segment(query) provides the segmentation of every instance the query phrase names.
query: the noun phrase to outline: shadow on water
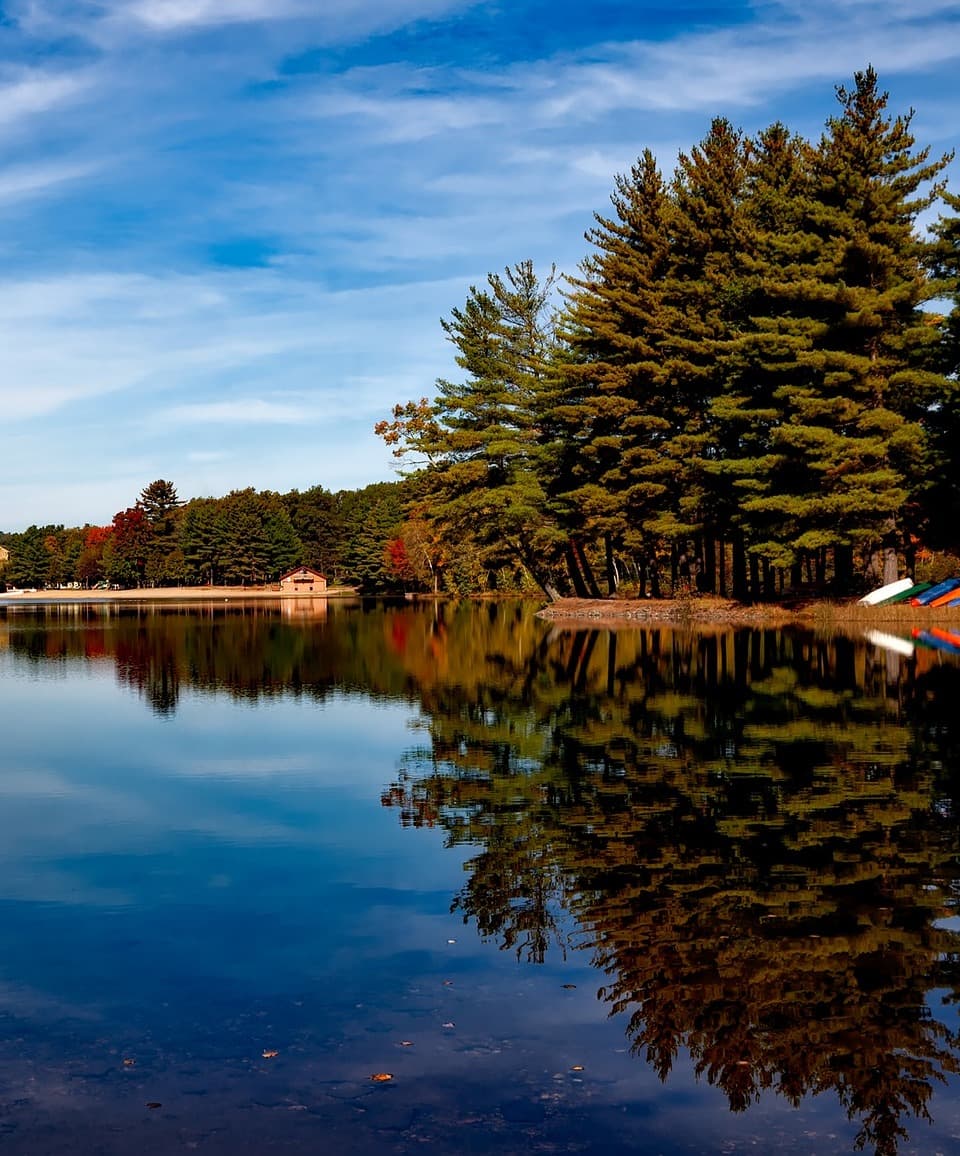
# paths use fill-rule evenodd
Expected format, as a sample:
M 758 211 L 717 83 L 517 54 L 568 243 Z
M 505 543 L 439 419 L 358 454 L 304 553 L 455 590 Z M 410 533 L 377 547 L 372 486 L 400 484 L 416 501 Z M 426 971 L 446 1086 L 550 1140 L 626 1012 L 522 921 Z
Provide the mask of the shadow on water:
M 341 603 L 321 615 L 292 617 L 271 606 L 107 610 L 59 606 L 0 616 L 0 643 L 20 662 L 111 664 L 120 683 L 137 691 L 157 714 L 172 719 L 186 689 L 252 699 L 299 695 L 322 702 L 334 691 L 407 702 L 419 710 L 420 727 L 381 798 L 405 828 L 441 828 L 449 845 L 468 848 L 468 877 L 452 904 L 464 921 L 524 963 L 542 965 L 556 953 L 586 952 L 600 977 L 599 996 L 623 1025 L 633 1054 L 666 1081 L 683 1054 L 738 1114 L 772 1092 L 793 1104 L 830 1091 L 857 1129 L 856 1147 L 891 1156 L 909 1137 L 911 1121 L 930 1119 L 934 1090 L 960 1068 L 954 1004 L 960 991 L 960 937 L 957 933 L 960 765 L 960 666 L 934 654 L 894 655 L 862 640 L 798 631 L 658 628 L 614 633 L 555 629 L 535 619 L 530 606 L 492 603 L 385 608 Z

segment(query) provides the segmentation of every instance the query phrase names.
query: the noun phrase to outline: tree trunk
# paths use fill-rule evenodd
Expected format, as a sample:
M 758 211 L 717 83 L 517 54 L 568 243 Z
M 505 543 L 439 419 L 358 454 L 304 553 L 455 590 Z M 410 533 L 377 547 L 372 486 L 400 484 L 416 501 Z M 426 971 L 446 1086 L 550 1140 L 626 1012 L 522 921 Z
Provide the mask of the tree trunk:
M 726 544 L 724 538 L 720 537 L 717 541 L 717 545 L 719 560 L 718 588 L 721 597 L 727 598 Z
M 580 541 L 576 539 L 572 539 L 573 546 L 583 575 L 589 590 L 589 596 L 596 599 L 600 599 L 603 597 L 592 570 L 592 568 Z
M 606 577 L 608 592 L 608 597 L 613 597 L 616 593 L 618 585 L 618 580 L 611 537 L 608 533 L 604 538 L 605 548 L 605 555 Z
M 638 597 L 642 598 L 645 597 L 647 576 L 647 563 L 645 558 L 638 563 L 634 558 L 634 565 L 636 570 L 638 591 Z
M 760 571 L 759 560 L 756 555 L 749 555 L 750 587 L 751 597 L 755 600 L 760 598 L 761 594 Z
M 741 601 L 746 601 L 748 597 L 747 578 L 747 568 L 744 536 L 742 530 L 737 529 L 732 534 L 732 590 L 734 599 Z
M 774 569 L 765 557 L 762 561 L 763 585 L 764 596 L 772 599 L 775 595 L 775 576 Z
M 589 595 L 579 565 L 572 540 L 569 540 L 565 549 L 564 555 L 568 571 L 576 596 L 585 600 Z
M 846 592 L 851 588 L 853 579 L 853 554 L 852 547 L 848 545 L 837 545 L 834 549 L 834 555 L 835 583 L 839 591 Z
M 704 562 L 704 573 L 703 588 L 706 593 L 715 594 L 717 590 L 717 542 L 714 536 L 708 533 L 705 541 Z

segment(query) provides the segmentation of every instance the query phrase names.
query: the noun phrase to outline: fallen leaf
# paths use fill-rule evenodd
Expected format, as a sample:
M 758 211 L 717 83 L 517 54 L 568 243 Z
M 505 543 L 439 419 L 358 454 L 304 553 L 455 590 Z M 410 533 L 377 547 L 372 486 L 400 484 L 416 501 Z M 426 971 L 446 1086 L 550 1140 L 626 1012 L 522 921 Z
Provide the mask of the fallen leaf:
M 453 981 L 451 980 L 444 980 L 443 983 L 444 986 L 453 986 Z
M 571 990 L 575 989 L 577 985 L 572 983 L 567 983 L 562 985 L 563 989 L 567 990 Z
M 147 1109 L 153 1110 L 158 1109 L 162 1107 L 162 1102 L 151 1101 L 146 1103 Z
M 375 1073 L 370 1076 L 371 1081 L 380 1083 L 392 1081 L 394 1077 L 392 1073 L 381 1072 Z
M 584 1066 L 579 1064 L 571 1066 L 570 1070 L 576 1072 L 580 1072 L 584 1070 Z
M 132 1058 L 124 1058 L 122 1062 L 124 1067 L 132 1067 L 136 1065 L 136 1059 Z
M 445 1029 L 451 1029 L 455 1027 L 455 1023 L 451 1021 L 452 1022 L 446 1022 L 441 1025 Z
M 449 945 L 456 944 L 457 940 L 452 938 L 447 940 L 447 944 Z
M 403 1040 L 399 1042 L 401 1047 L 409 1047 L 413 1046 L 413 1042 L 408 1040 Z
M 264 1050 L 262 1053 L 262 1057 L 265 1059 L 271 1059 L 277 1057 L 279 1053 L 278 1050 Z

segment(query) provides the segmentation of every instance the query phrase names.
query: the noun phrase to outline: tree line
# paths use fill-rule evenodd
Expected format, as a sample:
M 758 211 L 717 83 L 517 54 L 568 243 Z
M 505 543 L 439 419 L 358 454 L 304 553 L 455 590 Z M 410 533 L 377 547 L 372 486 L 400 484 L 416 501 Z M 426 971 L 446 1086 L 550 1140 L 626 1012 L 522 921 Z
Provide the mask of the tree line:
M 396 593 L 420 589 L 439 589 L 440 568 L 433 566 L 430 533 L 424 520 L 405 515 L 415 492 L 408 481 L 374 483 L 357 490 L 328 491 L 321 486 L 281 493 L 246 488 L 222 496 L 180 500 L 174 482 L 159 478 L 143 488 L 133 505 L 116 513 L 109 525 L 74 527 L 59 525 L 31 526 L 21 533 L 0 533 L 0 541 L 10 558 L 0 562 L 0 588 L 115 587 L 125 588 L 212 585 L 254 586 L 275 583 L 284 572 L 305 564 L 326 575 L 330 583 L 354 586 L 367 593 Z M 457 561 L 444 569 L 444 591 L 467 594 L 481 588 L 491 579 L 476 551 L 464 548 Z M 523 575 L 501 573 L 498 589 L 524 593 Z
M 0 576 L 9 586 L 42 588 L 76 584 L 85 587 L 107 585 L 127 588 L 206 584 L 253 585 L 275 582 L 284 572 L 303 564 L 317 568 L 332 582 L 356 584 L 371 590 L 390 589 L 393 582 L 386 542 L 402 519 L 402 483 L 376 483 L 360 490 L 331 493 L 321 486 L 283 494 L 246 488 L 218 498 L 204 497 L 182 502 L 172 481 L 161 478 L 144 487 L 133 505 L 116 513 L 108 526 L 32 526 L 22 533 L 0 534 L 0 542 L 11 555 Z
M 610 595 L 628 581 L 638 594 L 694 589 L 745 598 L 892 580 L 915 567 L 920 550 L 957 546 L 960 325 L 960 198 L 946 191 L 943 173 L 951 158 L 917 147 L 908 114 L 893 116 L 872 67 L 836 90 L 840 107 L 815 143 L 777 123 L 750 138 L 720 116 L 666 179 L 649 149 L 615 182 L 610 208 L 585 235 L 592 247 L 577 276 L 540 275 L 529 260 L 492 275 L 442 322 L 462 376 L 437 382 L 437 397 L 398 405 L 375 429 L 406 463 L 415 495 L 408 509 L 439 567 L 468 542 L 489 569 L 513 566 L 529 574 L 546 594 Z

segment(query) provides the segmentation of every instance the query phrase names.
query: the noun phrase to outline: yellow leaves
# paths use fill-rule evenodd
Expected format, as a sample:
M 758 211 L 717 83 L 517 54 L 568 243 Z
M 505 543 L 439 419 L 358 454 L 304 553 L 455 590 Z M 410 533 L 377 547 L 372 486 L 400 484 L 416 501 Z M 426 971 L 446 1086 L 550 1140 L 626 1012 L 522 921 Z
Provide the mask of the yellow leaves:
M 374 1073 L 370 1076 L 370 1081 L 377 1083 L 384 1083 L 392 1081 L 394 1077 L 392 1073 L 382 1072 Z
M 131 1068 L 135 1066 L 137 1061 L 133 1058 L 125 1057 L 127 1058 L 123 1058 L 122 1063 L 125 1068 Z

